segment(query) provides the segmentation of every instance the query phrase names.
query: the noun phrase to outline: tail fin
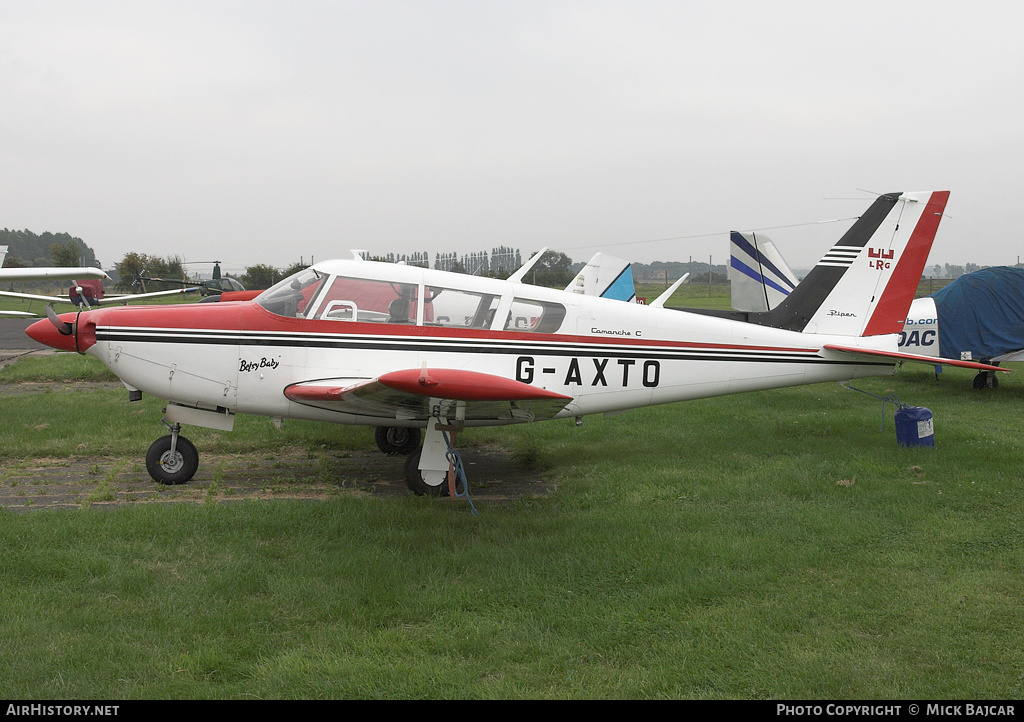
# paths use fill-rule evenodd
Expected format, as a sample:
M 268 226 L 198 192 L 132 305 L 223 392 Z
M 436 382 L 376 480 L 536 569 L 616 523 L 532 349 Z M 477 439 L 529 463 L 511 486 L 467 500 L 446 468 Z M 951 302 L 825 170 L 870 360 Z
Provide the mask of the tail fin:
M 776 307 L 795 289 L 798 281 L 771 240 L 762 234 L 734 232 L 730 234 L 730 263 L 728 271 L 731 289 L 731 303 L 733 310 L 763 312 Z
M 949 196 L 949 191 L 918 193 L 892 193 L 880 196 L 780 305 L 770 311 L 749 314 L 749 322 L 797 331 L 850 336 L 869 336 L 901 332 Z
M 587 264 L 570 284 L 566 287 L 566 291 L 630 302 L 635 300 L 634 282 L 630 263 L 617 257 L 598 252 Z
M 8 250 L 8 246 L 0 246 L 0 267 L 2 267 L 5 258 Z

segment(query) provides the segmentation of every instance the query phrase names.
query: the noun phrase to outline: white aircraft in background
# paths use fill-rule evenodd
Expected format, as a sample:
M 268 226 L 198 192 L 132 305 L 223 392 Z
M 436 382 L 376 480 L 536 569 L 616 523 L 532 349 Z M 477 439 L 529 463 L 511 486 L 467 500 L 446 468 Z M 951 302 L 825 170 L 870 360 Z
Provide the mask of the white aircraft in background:
M 133 401 L 148 393 L 167 401 L 164 422 L 171 432 L 154 442 L 147 453 L 147 471 L 160 483 L 185 483 L 198 469 L 198 451 L 180 432 L 183 423 L 231 431 L 237 413 L 303 419 L 413 431 L 414 441 L 394 450 L 409 453 L 405 480 L 414 493 L 456 493 L 454 434 L 465 428 L 568 418 L 741 392 L 891 374 L 897 362 L 934 360 L 898 351 L 897 340 L 949 195 L 945 192 L 882 195 L 795 290 L 773 310 L 724 319 L 718 312 L 682 311 L 520 283 L 530 263 L 506 281 L 409 266 L 358 260 L 321 261 L 268 289 L 252 300 L 167 306 L 117 307 L 69 313 L 36 322 L 26 332 L 40 343 L 97 357 L 123 381 Z M 991 370 L 995 368 L 969 361 L 942 360 L 948 364 Z M 434 308 L 443 301 L 460 313 L 441 315 Z M 889 262 L 874 263 L 881 253 Z
M 975 360 L 989 364 L 1024 360 L 1024 268 L 994 267 L 964 275 L 937 293 L 913 300 L 902 324 L 898 343 L 900 351 L 937 359 Z M 730 267 L 732 306 L 737 311 L 762 312 L 776 307 L 796 288 L 798 281 L 774 244 L 762 234 L 731 232 Z M 997 387 L 997 376 L 987 370 L 980 370 L 973 383 L 974 388 Z M 879 251 L 872 260 L 876 265 L 890 263 L 894 260 L 887 252 Z
M 105 272 L 98 268 L 82 267 L 73 268 L 65 267 L 2 268 L 3 264 L 10 246 L 0 246 L 0 282 L 11 282 L 32 281 L 54 279 L 66 279 L 87 278 L 96 279 L 109 278 Z M 0 310 L 0 315 L 27 317 L 37 316 L 33 313 L 22 311 L 6 311 Z
M 108 305 L 118 304 L 123 305 L 136 300 L 185 294 L 199 291 L 193 287 L 137 294 L 106 295 L 102 282 L 98 280 L 72 280 L 72 284 L 69 288 L 69 295 L 65 297 L 4 291 L 0 291 L 0 297 L 6 297 L 27 300 L 35 300 L 50 304 L 55 303 L 70 303 L 86 309 Z M 20 312 L 21 314 L 34 315 L 27 312 Z
M 798 282 L 797 278 L 785 263 L 773 242 L 762 234 L 733 232 L 730 235 L 731 248 L 728 275 L 730 282 L 733 308 L 737 310 L 763 312 L 776 307 L 794 290 Z
M 36 300 L 48 303 L 71 303 L 89 308 L 106 304 L 122 304 L 138 299 L 184 293 L 195 289 L 180 289 L 142 294 L 134 294 L 106 296 L 101 279 L 109 280 L 109 276 L 100 269 L 92 267 L 50 267 L 2 268 L 9 246 L 0 246 L 0 282 L 9 281 L 13 282 L 68 279 L 72 281 L 68 297 L 52 296 L 5 291 L 0 291 L 0 296 L 28 300 Z M 0 311 L 0 314 L 15 316 L 35 316 L 39 314 L 23 311 Z
M 594 255 L 588 263 L 565 289 L 575 293 L 616 300 L 640 303 L 636 296 L 631 264 L 623 259 L 604 253 L 599 253 Z M 675 291 L 691 275 L 687 273 L 677 280 L 653 302 L 647 305 L 654 307 L 662 307 Z

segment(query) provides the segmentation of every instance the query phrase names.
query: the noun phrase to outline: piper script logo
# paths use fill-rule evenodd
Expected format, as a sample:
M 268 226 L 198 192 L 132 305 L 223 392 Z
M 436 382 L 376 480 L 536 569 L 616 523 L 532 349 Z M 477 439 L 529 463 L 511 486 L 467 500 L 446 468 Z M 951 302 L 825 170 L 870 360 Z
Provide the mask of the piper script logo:
M 869 267 L 881 270 L 887 269 L 891 267 L 891 262 L 894 257 L 894 250 L 891 249 L 887 251 L 883 249 L 868 248 L 869 263 Z

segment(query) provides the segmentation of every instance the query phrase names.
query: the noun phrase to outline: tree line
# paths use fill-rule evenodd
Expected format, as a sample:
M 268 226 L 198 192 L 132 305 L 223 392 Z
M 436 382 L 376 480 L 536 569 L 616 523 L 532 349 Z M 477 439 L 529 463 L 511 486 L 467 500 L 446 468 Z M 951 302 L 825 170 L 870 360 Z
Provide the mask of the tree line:
M 38 235 L 27 230 L 12 230 L 5 228 L 0 231 L 0 246 L 8 246 L 8 253 L 4 261 L 4 267 L 20 267 L 49 266 L 72 267 L 82 266 L 101 267 L 93 250 L 81 239 L 66 233 L 45 233 Z

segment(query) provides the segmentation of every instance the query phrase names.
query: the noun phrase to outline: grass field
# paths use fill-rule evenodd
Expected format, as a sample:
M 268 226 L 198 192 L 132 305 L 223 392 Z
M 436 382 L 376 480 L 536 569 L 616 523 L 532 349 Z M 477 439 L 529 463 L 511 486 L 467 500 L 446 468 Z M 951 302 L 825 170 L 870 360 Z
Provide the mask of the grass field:
M 340 496 L 326 500 L 128 506 L 67 511 L 0 512 L 0 672 L 11 699 L 543 698 L 814 699 L 1018 699 L 1024 696 L 1022 495 L 1024 364 L 1015 364 L 997 390 L 974 391 L 970 372 L 915 369 L 855 384 L 866 391 L 934 411 L 936 448 L 901 448 L 895 441 L 891 404 L 832 384 L 704 400 L 585 420 L 580 429 L 570 421 L 466 432 L 467 443 L 499 443 L 555 486 L 547 496 L 479 507 L 479 516 L 447 499 Z M 0 468 L 38 457 L 109 454 L 139 457 L 159 432 L 159 408 L 127 404 L 123 391 L 76 389 L 109 376 L 89 358 L 61 355 L 41 361 L 22 360 L 0 371 L 0 384 L 68 380 L 49 393 L 0 394 L 4 426 Z M 241 420 L 233 434 L 190 433 L 199 448 L 274 450 L 284 443 L 372 447 L 367 430 L 287 423 L 277 432 L 267 419 Z

